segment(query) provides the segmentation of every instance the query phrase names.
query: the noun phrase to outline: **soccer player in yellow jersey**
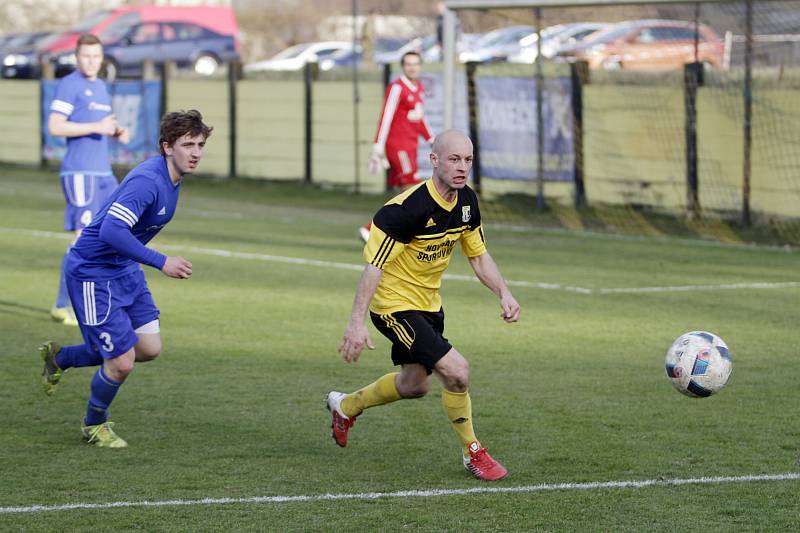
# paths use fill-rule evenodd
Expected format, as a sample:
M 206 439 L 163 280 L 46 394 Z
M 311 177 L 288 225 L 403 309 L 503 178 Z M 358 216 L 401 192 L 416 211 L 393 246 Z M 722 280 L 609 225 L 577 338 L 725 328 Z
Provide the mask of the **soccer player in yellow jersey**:
M 500 301 L 503 319 L 510 323 L 519 320 L 520 307 L 508 288 L 493 259 L 486 250 L 476 194 L 466 183 L 472 166 L 473 150 L 471 141 L 459 131 L 448 130 L 435 137 L 430 156 L 433 168 L 432 179 L 421 183 L 393 198 L 376 213 L 364 254 L 367 261 L 356 294 L 351 315 L 339 351 L 346 362 L 357 361 L 364 347 L 374 348 L 364 321 L 368 307 L 373 325 L 392 342 L 392 362 L 401 366 L 400 372 L 388 373 L 373 383 L 351 394 L 331 391 L 325 400 L 332 417 L 332 436 L 340 447 L 346 446 L 349 431 L 358 416 L 366 409 L 398 400 L 422 397 L 429 391 L 430 373 L 435 373 L 443 385 L 442 400 L 443 407 L 461 443 L 464 467 L 480 480 L 496 480 L 507 476 L 507 470 L 490 456 L 474 435 L 469 387 L 469 363 L 443 336 L 444 316 L 439 291 L 442 275 L 458 242 L 480 281 L 495 293 Z

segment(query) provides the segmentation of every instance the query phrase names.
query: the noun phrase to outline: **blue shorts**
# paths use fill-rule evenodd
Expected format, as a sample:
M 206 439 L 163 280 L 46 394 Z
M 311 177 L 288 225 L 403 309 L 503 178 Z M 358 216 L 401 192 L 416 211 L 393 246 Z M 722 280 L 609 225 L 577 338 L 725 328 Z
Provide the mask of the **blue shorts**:
M 97 351 L 106 359 L 114 358 L 130 350 L 138 341 L 136 329 L 159 318 L 159 313 L 146 282 L 145 275 L 140 269 L 133 273 L 113 280 L 81 281 L 66 275 L 67 288 L 86 345 L 90 350 Z
M 101 208 L 117 186 L 117 181 L 113 174 L 98 175 L 79 173 L 61 173 L 61 183 L 66 202 L 66 206 L 64 214 L 64 230 L 73 231 L 84 228 L 89 225 L 93 217 Z

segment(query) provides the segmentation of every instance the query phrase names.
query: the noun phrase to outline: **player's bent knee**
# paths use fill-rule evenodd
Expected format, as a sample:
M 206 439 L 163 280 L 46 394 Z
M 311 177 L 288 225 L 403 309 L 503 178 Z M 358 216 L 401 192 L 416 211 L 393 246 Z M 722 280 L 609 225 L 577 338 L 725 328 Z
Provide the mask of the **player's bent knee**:
M 427 381 L 408 385 L 398 385 L 398 392 L 401 397 L 408 399 L 420 398 L 425 396 L 429 390 L 429 386 Z
M 463 392 L 467 391 L 469 387 L 470 369 L 468 361 L 459 353 L 453 348 L 437 363 L 436 370 L 439 375 L 446 389 L 455 392 Z
M 128 356 L 129 352 L 113 359 L 106 360 L 105 365 L 105 370 L 111 379 L 118 381 L 124 381 L 134 369 L 134 361 L 133 357 Z

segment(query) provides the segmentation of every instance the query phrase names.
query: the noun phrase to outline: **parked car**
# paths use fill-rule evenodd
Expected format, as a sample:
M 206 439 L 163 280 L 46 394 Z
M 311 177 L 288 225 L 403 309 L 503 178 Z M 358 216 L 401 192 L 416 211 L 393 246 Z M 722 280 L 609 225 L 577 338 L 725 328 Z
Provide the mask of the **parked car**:
M 78 38 L 81 34 L 92 33 L 100 37 L 105 44 L 107 40 L 121 37 L 133 25 L 150 22 L 182 22 L 196 24 L 219 34 L 235 37 L 238 32 L 234 11 L 231 7 L 217 6 L 164 6 L 141 5 L 137 6 L 125 6 L 114 9 L 103 10 L 93 13 L 69 30 L 61 34 L 60 38 L 40 48 L 40 52 L 50 57 L 73 52 Z
M 542 40 L 541 47 L 543 57 L 548 59 L 552 58 L 564 47 L 573 45 L 608 27 L 609 23 L 570 23 L 547 27 L 541 31 Z M 538 53 L 537 35 L 534 34 L 524 38 L 520 42 L 521 48 L 517 53 L 511 54 L 508 58 L 508 62 L 530 64 L 535 61 Z
M 492 30 L 470 44 L 469 48 L 458 55 L 461 62 L 483 62 L 505 60 L 510 55 L 517 53 L 521 47 L 520 41 L 527 37 L 536 35 L 536 28 L 529 26 L 513 26 Z
M 41 74 L 41 68 L 37 47 L 40 43 L 53 38 L 51 32 L 42 31 L 38 32 L 20 33 L 4 42 L 0 51 L 0 57 L 2 57 L 2 69 L 0 73 L 3 78 L 20 78 L 25 79 L 38 78 Z
M 231 35 L 224 35 L 195 23 L 170 21 L 172 22 L 148 22 L 138 23 L 123 27 L 113 26 L 100 36 L 104 46 L 106 77 L 112 79 L 121 76 L 141 76 L 144 60 L 153 59 L 157 65 L 171 60 L 180 68 L 190 68 L 200 75 L 213 75 L 218 71 L 220 64 L 237 59 L 238 55 L 235 37 Z M 73 52 L 56 57 L 56 76 L 64 75 L 75 69 L 75 56 Z
M 244 66 L 244 72 L 275 71 L 292 71 L 302 69 L 306 63 L 317 63 L 337 53 L 352 50 L 352 42 L 346 41 L 324 41 L 298 44 L 284 50 L 267 60 L 251 63 Z
M 413 51 L 420 53 L 424 63 L 429 63 L 441 61 L 441 48 L 438 43 L 436 33 L 425 36 L 413 38 L 397 49 L 374 54 L 374 62 L 380 64 L 393 64 L 398 63 L 404 54 L 408 52 Z M 469 49 L 470 44 L 478 40 L 484 34 L 466 33 L 458 35 L 458 40 L 456 44 L 457 52 L 460 53 Z
M 363 49 L 359 45 L 354 51 L 351 45 L 350 48 L 336 52 L 318 61 L 320 70 L 325 71 L 343 67 L 351 67 L 354 63 L 359 64 L 363 61 Z
M 724 44 L 714 30 L 707 25 L 699 24 L 696 31 L 694 22 L 671 20 L 636 20 L 618 23 L 573 46 L 565 48 L 558 53 L 558 57 L 567 60 L 580 60 L 588 62 L 590 68 L 646 70 L 663 70 L 680 68 L 684 65 L 695 61 L 695 35 L 698 39 L 697 61 L 713 67 L 721 66 L 724 52 Z
M 12 33 L 8 33 L 0 34 L 0 51 L 4 50 L 5 48 L 6 43 L 18 36 L 21 33 L 15 32 L 10 32 Z

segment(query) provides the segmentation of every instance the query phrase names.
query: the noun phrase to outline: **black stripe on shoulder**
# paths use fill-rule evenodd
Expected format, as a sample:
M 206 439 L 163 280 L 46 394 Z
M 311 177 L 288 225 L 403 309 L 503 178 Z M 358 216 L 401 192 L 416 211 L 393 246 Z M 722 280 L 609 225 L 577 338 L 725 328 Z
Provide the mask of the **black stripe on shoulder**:
M 378 268 L 382 268 L 392 249 L 396 241 L 387 235 L 384 238 L 375 256 L 371 262 L 372 265 Z

